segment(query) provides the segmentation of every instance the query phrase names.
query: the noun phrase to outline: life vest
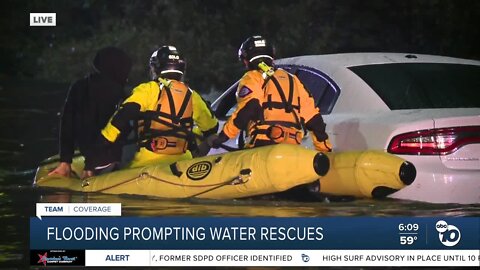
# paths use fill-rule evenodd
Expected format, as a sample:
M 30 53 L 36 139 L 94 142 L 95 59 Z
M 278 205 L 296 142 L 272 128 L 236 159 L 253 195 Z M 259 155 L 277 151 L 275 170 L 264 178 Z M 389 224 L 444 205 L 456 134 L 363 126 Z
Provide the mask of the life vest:
M 271 144 L 276 143 L 301 144 L 303 136 L 303 124 L 299 116 L 300 108 L 300 96 L 297 89 L 293 75 L 282 69 L 278 69 L 273 72 L 269 70 L 270 74 L 264 69 L 264 75 L 265 81 L 262 87 L 263 91 L 263 99 L 261 103 L 263 114 L 258 121 L 254 122 L 249 128 L 250 141 L 247 147 L 255 146 L 257 141 L 269 142 Z
M 192 140 L 193 117 L 192 90 L 182 82 L 174 80 L 167 80 L 161 79 L 159 96 L 154 110 L 148 110 L 142 113 L 138 126 L 138 133 L 140 145 L 155 153 L 162 154 L 172 155 L 185 153 L 188 147 L 188 143 Z

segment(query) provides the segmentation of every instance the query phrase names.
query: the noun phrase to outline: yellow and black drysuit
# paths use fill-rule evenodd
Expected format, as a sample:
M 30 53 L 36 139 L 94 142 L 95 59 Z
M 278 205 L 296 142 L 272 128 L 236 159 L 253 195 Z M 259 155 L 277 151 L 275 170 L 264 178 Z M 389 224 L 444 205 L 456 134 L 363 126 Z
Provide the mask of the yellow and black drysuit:
M 328 136 L 325 131 L 325 124 L 319 110 L 314 104 L 314 99 L 297 77 L 282 69 L 274 69 L 269 66 L 265 71 L 255 70 L 248 71 L 240 80 L 236 94 L 238 107 L 225 124 L 219 138 L 225 137 L 232 138 L 236 137 L 240 130 L 246 130 L 248 137 L 246 147 L 254 147 L 280 143 L 301 144 L 305 129 L 311 131 L 312 139 L 316 150 L 325 152 L 330 151 L 332 147 L 328 140 Z
M 205 137 L 218 132 L 218 122 L 209 107 L 199 94 L 180 81 L 159 79 L 164 83 L 153 81 L 141 84 L 133 89 L 131 96 L 126 99 L 120 108 L 101 132 L 102 139 L 111 143 L 115 142 L 121 133 L 129 130 L 131 120 L 138 121 L 138 139 L 141 147 L 128 167 L 137 167 L 158 162 L 172 162 L 192 158 L 192 154 L 188 149 L 190 144 L 194 139 L 192 130 L 195 124 Z M 91 162 L 86 161 L 88 165 L 87 169 L 91 170 L 98 166 L 109 164 L 112 160 L 102 160 L 100 152 L 96 159 Z

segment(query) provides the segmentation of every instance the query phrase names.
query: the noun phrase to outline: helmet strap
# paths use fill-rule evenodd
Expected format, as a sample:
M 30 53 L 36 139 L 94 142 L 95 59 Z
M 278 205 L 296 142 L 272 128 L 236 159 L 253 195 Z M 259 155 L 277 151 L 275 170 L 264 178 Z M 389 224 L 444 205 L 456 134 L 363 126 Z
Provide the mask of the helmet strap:
M 249 64 L 248 60 L 244 59 L 242 59 L 242 61 L 246 69 L 247 68 L 248 69 L 249 68 Z
M 155 81 L 159 78 L 158 77 L 157 72 L 156 72 L 154 67 L 150 66 L 149 73 L 151 79 Z

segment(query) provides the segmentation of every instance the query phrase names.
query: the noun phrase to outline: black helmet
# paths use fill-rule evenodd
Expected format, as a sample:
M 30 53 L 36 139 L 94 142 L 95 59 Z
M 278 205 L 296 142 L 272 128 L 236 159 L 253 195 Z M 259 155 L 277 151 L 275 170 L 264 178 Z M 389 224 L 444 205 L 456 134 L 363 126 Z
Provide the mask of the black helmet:
M 180 77 L 184 74 L 185 70 L 185 62 L 178 52 L 174 46 L 163 46 L 151 54 L 149 64 L 155 73 L 156 77 L 172 77 L 168 75 L 171 75 L 175 77 Z
M 261 36 L 257 35 L 258 36 L 253 36 L 246 39 L 241 45 L 238 51 L 238 56 L 240 61 L 246 60 L 249 64 L 249 68 L 253 69 L 257 68 L 258 63 L 262 62 L 262 61 L 269 65 L 271 65 L 273 61 L 275 55 L 274 48 L 266 39 Z

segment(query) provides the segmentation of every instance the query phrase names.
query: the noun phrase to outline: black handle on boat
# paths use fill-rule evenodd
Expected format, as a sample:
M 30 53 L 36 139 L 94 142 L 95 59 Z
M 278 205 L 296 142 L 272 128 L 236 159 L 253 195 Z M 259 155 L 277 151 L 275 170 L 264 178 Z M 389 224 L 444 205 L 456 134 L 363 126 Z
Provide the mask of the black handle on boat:
M 313 166 L 316 173 L 320 176 L 325 176 L 328 172 L 330 168 L 330 161 L 327 155 L 324 154 L 320 152 L 316 154 L 313 160 Z
M 177 167 L 177 162 L 173 162 L 175 163 L 170 164 L 170 169 L 172 173 L 173 174 L 178 177 L 179 177 L 184 173 L 180 171 L 179 171 Z

